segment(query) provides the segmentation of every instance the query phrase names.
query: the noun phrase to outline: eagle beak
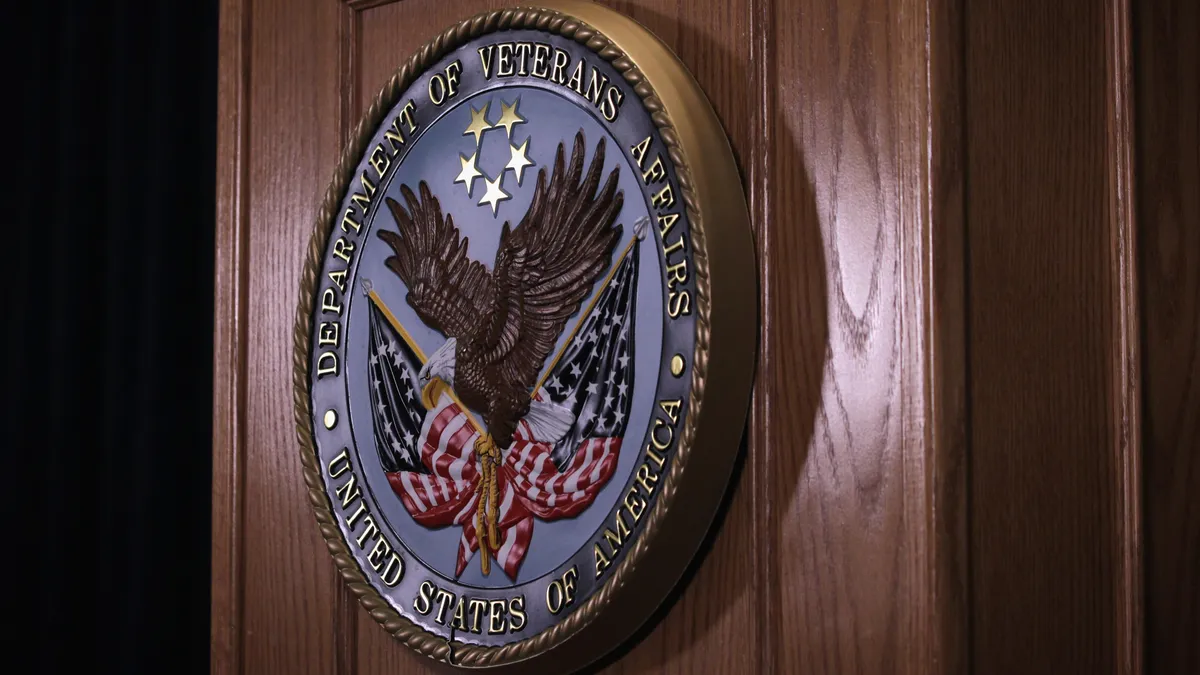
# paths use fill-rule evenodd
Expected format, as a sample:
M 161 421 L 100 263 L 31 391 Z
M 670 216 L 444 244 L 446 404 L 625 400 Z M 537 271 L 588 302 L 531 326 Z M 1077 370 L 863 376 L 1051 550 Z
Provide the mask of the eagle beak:
M 446 384 L 440 377 L 432 377 L 428 383 L 423 387 L 421 395 L 424 407 L 428 410 L 433 410 L 436 406 L 441 394 L 449 388 Z

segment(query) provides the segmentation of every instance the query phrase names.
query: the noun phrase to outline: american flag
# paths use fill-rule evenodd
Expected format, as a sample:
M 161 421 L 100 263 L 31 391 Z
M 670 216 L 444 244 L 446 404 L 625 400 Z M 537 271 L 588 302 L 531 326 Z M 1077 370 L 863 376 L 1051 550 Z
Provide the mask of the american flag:
M 536 396 L 570 408 L 576 419 L 565 437 L 554 445 L 533 441 L 529 425 L 522 420 L 498 472 L 500 548 L 491 553 L 508 577 L 515 580 L 532 537 L 534 518 L 549 521 L 576 516 L 589 506 L 615 471 L 630 410 L 633 381 L 633 322 L 636 310 L 638 247 L 635 242 L 587 315 L 583 319 Z M 479 546 L 474 526 L 479 478 L 474 443 L 480 433 L 471 418 L 444 392 L 433 411 L 424 411 L 415 379 L 422 364 L 373 304 L 370 321 L 372 354 L 370 360 L 375 442 L 390 484 L 414 520 L 428 528 L 462 527 L 455 573 L 460 576 Z

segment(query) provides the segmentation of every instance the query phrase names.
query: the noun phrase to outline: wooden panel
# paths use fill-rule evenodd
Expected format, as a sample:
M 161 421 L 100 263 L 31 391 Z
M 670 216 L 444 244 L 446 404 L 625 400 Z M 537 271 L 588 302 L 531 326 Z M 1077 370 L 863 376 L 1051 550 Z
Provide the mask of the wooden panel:
M 758 243 L 762 309 L 761 354 L 745 460 L 721 528 L 693 578 L 658 624 L 609 667 L 612 672 L 961 672 L 965 669 L 964 370 L 960 24 L 956 0 L 828 3 L 749 0 L 682 4 L 665 0 L 609 2 L 648 27 L 680 55 L 717 109 L 741 165 Z M 214 581 L 214 623 L 215 672 L 427 672 L 430 665 L 398 645 L 362 610 L 335 577 L 306 504 L 291 431 L 287 359 L 298 259 L 324 181 L 351 127 L 391 71 L 435 32 L 475 12 L 502 4 L 465 0 L 360 1 L 254 2 L 253 9 L 225 0 L 229 37 L 246 36 L 241 49 L 223 48 L 223 111 L 223 152 L 240 160 L 225 170 L 220 269 L 232 279 L 218 289 L 218 306 L 236 320 L 218 321 L 218 360 L 216 504 L 214 558 L 221 582 Z
M 967 218 L 969 247 L 969 359 L 971 414 L 971 540 L 973 665 L 977 673 L 1048 672 L 1133 672 L 1137 670 L 1138 585 L 1136 321 L 1132 305 L 1133 257 L 1129 194 L 1126 7 L 1120 2 L 1075 4 L 997 1 L 971 3 L 966 15 Z
M 290 340 L 302 253 L 311 230 L 312 215 L 329 173 L 338 153 L 336 88 L 337 4 L 261 0 L 254 2 L 243 29 L 247 39 L 243 68 L 248 70 L 245 109 L 245 178 L 239 197 L 245 204 L 248 230 L 240 256 L 245 324 L 240 329 L 244 397 L 240 413 L 244 416 L 244 494 L 241 501 L 242 583 L 241 669 L 247 672 L 328 673 L 333 666 L 333 603 L 336 587 L 332 564 L 311 515 L 297 453 L 292 417 Z
M 1147 673 L 1200 673 L 1200 510 L 1200 339 L 1200 169 L 1200 48 L 1195 37 L 1200 34 L 1200 7 L 1192 0 L 1151 0 L 1137 4 L 1137 78 L 1138 212 L 1140 235 L 1145 420 L 1146 626 Z
M 937 16 L 936 61 L 931 63 L 928 5 L 920 2 L 778 3 L 769 23 L 774 63 L 765 151 L 769 156 L 768 220 L 762 249 L 768 252 L 764 364 L 759 379 L 765 410 L 757 419 L 770 497 L 767 517 L 769 572 L 763 582 L 777 617 L 771 638 L 771 672 L 857 673 L 962 671 L 961 655 L 940 642 L 943 628 L 961 625 L 959 600 L 941 596 L 956 586 L 950 566 L 961 563 L 961 539 L 941 541 L 933 516 L 960 518 L 962 461 L 933 462 L 962 456 L 961 184 L 957 182 L 957 73 L 948 62 L 957 56 L 958 28 L 953 15 Z M 929 124 L 934 110 L 944 125 L 931 137 Z M 942 495 L 933 490 L 935 480 L 950 488 Z M 937 167 L 931 166 L 930 146 L 937 147 Z M 936 90 L 931 90 L 930 73 L 936 71 Z M 936 244 L 938 267 L 930 267 Z

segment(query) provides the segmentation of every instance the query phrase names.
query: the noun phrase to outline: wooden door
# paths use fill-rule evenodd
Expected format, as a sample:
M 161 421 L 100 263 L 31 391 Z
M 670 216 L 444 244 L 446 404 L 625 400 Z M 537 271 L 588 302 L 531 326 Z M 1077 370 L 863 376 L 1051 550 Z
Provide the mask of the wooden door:
M 1177 421 L 1197 399 L 1195 268 L 1195 155 L 1196 50 L 1181 43 L 1160 15 L 1196 22 L 1187 2 L 1151 2 L 1135 24 L 1126 0 L 1055 4 L 1033 0 L 671 0 L 628 0 L 608 3 L 647 26 L 674 50 L 697 78 L 724 124 L 740 165 L 757 241 L 762 321 L 754 398 L 742 461 L 720 527 L 686 586 L 654 627 L 607 665 L 611 672 L 996 673 L 1141 671 L 1144 632 L 1160 667 L 1200 662 L 1186 635 L 1198 620 L 1168 589 L 1198 589 L 1196 571 L 1172 562 L 1174 540 L 1196 550 L 1199 520 L 1183 498 L 1200 473 L 1171 474 L 1196 456 L 1196 424 Z M 381 631 L 338 579 L 306 500 L 291 412 L 291 333 L 301 262 L 312 219 L 344 141 L 390 71 L 438 31 L 478 11 L 515 3 L 480 0 L 222 0 L 214 408 L 212 670 L 217 673 L 420 673 L 431 667 Z M 1137 48 L 1173 68 L 1148 78 L 1150 102 L 1178 97 L 1194 117 L 1165 115 L 1151 103 L 1137 113 L 1167 126 L 1133 126 L 1133 26 L 1148 36 Z M 1167 261 L 1145 284 L 1158 293 L 1143 300 L 1138 291 L 1138 210 L 1155 247 L 1182 246 L 1192 265 Z M 1135 202 L 1135 150 L 1181 167 L 1166 180 L 1137 188 L 1180 206 L 1167 214 Z M 1151 544 L 1150 620 L 1143 622 L 1142 452 L 1166 491 L 1149 502 Z M 1143 382 L 1142 337 L 1173 350 L 1146 359 L 1154 379 Z M 1146 395 L 1154 430 L 1144 450 L 1140 397 Z M 1143 311 L 1173 318 L 1142 324 Z

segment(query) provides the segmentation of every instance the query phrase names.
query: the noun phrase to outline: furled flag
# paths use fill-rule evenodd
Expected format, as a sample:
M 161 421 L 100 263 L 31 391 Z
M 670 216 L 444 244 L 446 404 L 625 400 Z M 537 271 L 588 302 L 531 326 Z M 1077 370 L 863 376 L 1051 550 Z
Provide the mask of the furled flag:
M 534 517 L 546 521 L 576 516 L 590 505 L 615 470 L 631 406 L 633 382 L 633 324 L 636 311 L 638 248 L 635 241 L 566 345 L 536 396 L 570 408 L 576 418 L 565 437 L 553 445 L 534 441 L 527 422 L 521 421 L 499 469 L 499 513 L 497 518 L 501 544 L 492 555 L 509 578 L 515 579 L 532 537 Z M 431 529 L 456 525 L 462 528 L 455 574 L 460 576 L 479 546 L 475 528 L 480 478 L 474 444 L 480 433 L 478 416 L 466 413 L 444 392 L 433 410 L 425 413 L 415 379 L 422 363 L 373 303 L 370 318 L 372 403 L 375 411 L 374 434 L 381 461 L 393 489 L 416 522 Z

